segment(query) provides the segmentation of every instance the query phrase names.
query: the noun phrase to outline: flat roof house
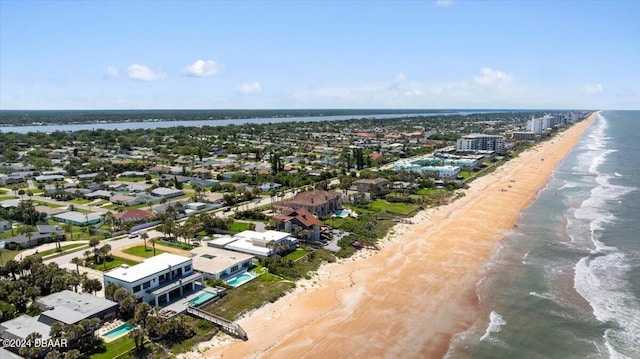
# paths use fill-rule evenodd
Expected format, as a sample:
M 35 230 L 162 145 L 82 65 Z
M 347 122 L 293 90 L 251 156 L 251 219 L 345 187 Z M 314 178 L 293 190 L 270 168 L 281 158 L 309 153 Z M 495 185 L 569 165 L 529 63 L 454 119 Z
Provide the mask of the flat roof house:
M 116 194 L 111 197 L 110 197 L 109 201 L 115 204 L 123 205 L 128 206 L 133 206 L 144 203 L 142 199 L 137 197 L 120 194 Z
M 208 242 L 208 245 L 219 248 L 222 248 L 238 252 L 246 253 L 260 257 L 267 257 L 275 255 L 279 247 L 283 246 L 287 248 L 292 248 L 297 243 L 297 239 L 292 237 L 289 233 L 270 230 L 265 232 L 259 232 L 248 230 L 236 234 L 232 237 L 225 236 Z
M 199 272 L 203 273 L 205 278 L 220 279 L 226 279 L 244 272 L 251 266 L 254 256 L 249 254 L 240 253 L 211 246 L 207 245 L 195 248 L 190 251 L 192 257 L 194 269 Z
M 162 187 L 158 187 L 151 191 L 152 195 L 164 198 L 169 198 L 178 197 L 184 194 L 182 190 L 166 188 Z
M 203 275 L 193 271 L 193 259 L 169 253 L 163 253 L 154 257 L 149 258 L 134 266 L 123 265 L 116 269 L 104 273 L 103 278 L 105 286 L 111 282 L 121 286 L 131 293 L 139 297 L 144 301 L 156 306 L 160 306 L 168 304 L 173 300 L 180 298 L 187 292 L 195 290 L 195 281 L 202 282 Z
M 40 315 L 39 321 L 48 325 L 58 322 L 69 324 L 74 324 L 86 319 L 98 318 L 102 320 L 106 318 L 111 318 L 115 316 L 118 305 L 116 302 L 95 296 L 88 293 L 78 293 L 68 290 L 63 291 L 51 294 L 35 301 L 44 310 Z
M 51 325 L 56 322 L 67 324 L 75 324 L 85 319 L 99 318 L 101 321 L 115 317 L 116 312 L 118 305 L 116 302 L 95 296 L 88 293 L 78 293 L 68 290 L 63 291 L 51 294 L 36 300 L 36 305 L 40 307 L 43 311 L 39 316 L 33 317 L 25 315 L 0 323 L 0 337 L 7 339 L 23 339 L 33 332 L 39 333 L 44 340 L 50 337 Z M 0 358 L 4 358 L 1 354 Z
M 102 217 L 100 215 L 93 213 L 83 213 L 74 211 L 64 212 L 65 213 L 56 214 L 52 216 L 53 219 L 59 222 L 71 224 L 79 226 L 87 226 L 92 224 L 96 224 L 102 221 Z

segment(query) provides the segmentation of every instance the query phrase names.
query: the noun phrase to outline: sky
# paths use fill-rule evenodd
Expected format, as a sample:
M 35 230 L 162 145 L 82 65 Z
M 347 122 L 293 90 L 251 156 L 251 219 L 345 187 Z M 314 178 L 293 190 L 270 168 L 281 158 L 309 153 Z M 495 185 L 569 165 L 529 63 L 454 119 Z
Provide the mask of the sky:
M 640 1 L 426 1 L 82 1 L 28 1 L 0 0 L 0 109 L 321 109 L 325 108 L 436 109 L 640 109 Z

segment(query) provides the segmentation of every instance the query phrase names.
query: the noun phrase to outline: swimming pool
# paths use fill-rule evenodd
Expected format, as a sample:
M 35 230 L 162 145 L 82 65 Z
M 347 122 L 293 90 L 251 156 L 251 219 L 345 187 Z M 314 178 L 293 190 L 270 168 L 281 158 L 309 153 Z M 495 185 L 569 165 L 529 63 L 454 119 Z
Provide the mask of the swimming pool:
M 196 306 L 201 304 L 207 301 L 216 296 L 216 295 L 210 292 L 204 291 L 203 291 L 195 297 L 188 301 L 189 304 L 192 305 Z
M 228 285 L 230 285 L 234 287 L 237 287 L 255 278 L 256 276 L 250 273 L 246 272 L 245 272 L 226 281 Z
M 125 334 L 134 329 L 134 325 L 128 324 L 129 323 L 125 323 L 103 334 L 102 336 L 108 339 L 112 340 Z
M 342 209 L 336 212 L 335 211 L 335 215 L 340 218 L 344 218 L 349 216 L 351 212 L 349 209 Z

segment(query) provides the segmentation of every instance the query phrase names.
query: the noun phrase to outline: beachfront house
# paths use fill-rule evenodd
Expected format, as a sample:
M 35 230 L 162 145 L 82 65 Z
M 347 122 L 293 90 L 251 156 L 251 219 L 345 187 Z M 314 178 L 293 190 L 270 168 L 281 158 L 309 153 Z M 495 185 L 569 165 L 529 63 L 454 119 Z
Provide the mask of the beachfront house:
M 226 279 L 244 273 L 251 267 L 254 256 L 250 254 L 240 253 L 215 247 L 206 242 L 206 245 L 192 249 L 190 253 L 192 256 L 194 270 L 203 274 L 205 279 Z
M 279 252 L 286 251 L 294 249 L 298 239 L 292 237 L 290 233 L 269 230 L 265 232 L 259 232 L 248 230 L 236 234 L 232 237 L 224 236 L 208 242 L 208 245 L 217 248 L 222 248 L 238 252 L 250 254 L 261 258 L 273 256 Z
M 293 209 L 304 208 L 311 213 L 321 219 L 325 219 L 331 216 L 336 211 L 342 208 L 342 194 L 338 192 L 333 191 L 311 190 L 313 191 L 302 192 L 298 194 L 292 199 L 286 202 L 275 203 L 274 206 L 289 207 Z
M 203 274 L 193 271 L 193 262 L 190 258 L 168 253 L 162 254 L 146 259 L 142 263 L 132 266 L 124 265 L 103 274 L 104 286 L 114 283 L 124 288 L 130 293 L 136 295 L 144 301 L 156 306 L 162 306 L 168 304 L 177 299 L 182 298 L 184 294 L 195 290 L 195 281 L 202 282 Z

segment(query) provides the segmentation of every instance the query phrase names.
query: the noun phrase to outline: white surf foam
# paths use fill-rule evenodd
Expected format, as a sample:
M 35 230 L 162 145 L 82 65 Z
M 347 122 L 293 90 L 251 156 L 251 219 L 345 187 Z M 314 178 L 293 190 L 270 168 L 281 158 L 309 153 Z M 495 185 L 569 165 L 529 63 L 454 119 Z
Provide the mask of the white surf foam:
M 501 315 L 494 311 L 492 311 L 489 318 L 490 320 L 489 324 L 484 334 L 483 335 L 480 339 L 480 341 L 483 341 L 489 339 L 489 338 L 492 332 L 493 333 L 501 331 L 502 326 L 506 324 L 506 322 L 502 317 Z

